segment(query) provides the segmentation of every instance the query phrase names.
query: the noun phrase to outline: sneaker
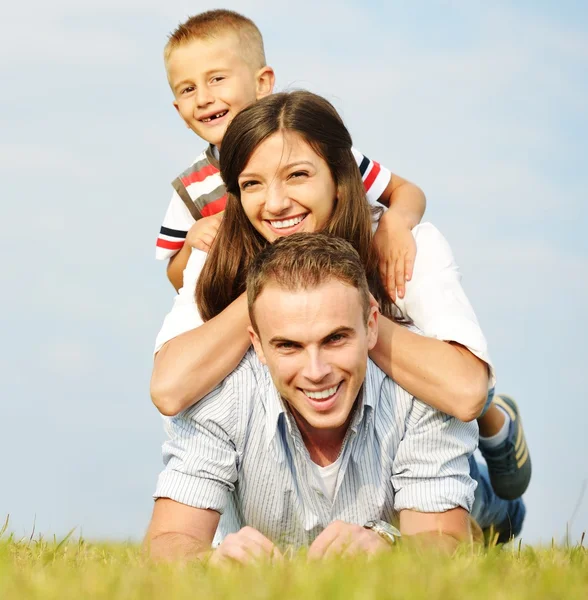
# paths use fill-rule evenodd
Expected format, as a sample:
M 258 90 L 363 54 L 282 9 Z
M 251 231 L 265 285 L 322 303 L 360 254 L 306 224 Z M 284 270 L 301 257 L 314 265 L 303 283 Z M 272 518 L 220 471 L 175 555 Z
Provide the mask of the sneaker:
M 496 395 L 492 401 L 510 416 L 510 422 L 508 436 L 504 442 L 495 448 L 479 448 L 487 464 L 491 484 L 497 496 L 506 500 L 513 500 L 521 497 L 528 487 L 531 476 L 531 461 L 523 430 L 518 407 L 513 399 L 504 395 Z

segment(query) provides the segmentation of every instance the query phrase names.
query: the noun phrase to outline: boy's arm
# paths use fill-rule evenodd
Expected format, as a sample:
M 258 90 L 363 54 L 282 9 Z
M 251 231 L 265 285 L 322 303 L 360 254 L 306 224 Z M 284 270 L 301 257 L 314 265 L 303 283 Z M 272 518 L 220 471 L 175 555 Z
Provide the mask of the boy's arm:
M 405 289 L 405 282 L 411 280 L 416 252 L 416 247 L 411 231 L 420 221 L 425 212 L 426 204 L 426 199 L 422 190 L 417 186 L 399 176 L 391 174 L 390 181 L 379 199 L 380 203 L 390 207 L 380 219 L 374 239 L 374 243 L 379 257 L 380 271 L 382 279 L 392 299 L 396 300 L 396 292 L 400 298 L 404 297 Z
M 173 255 L 169 260 L 167 268 L 167 276 L 177 293 L 183 285 L 183 273 L 189 260 L 192 248 L 188 243 L 184 243 L 180 251 Z

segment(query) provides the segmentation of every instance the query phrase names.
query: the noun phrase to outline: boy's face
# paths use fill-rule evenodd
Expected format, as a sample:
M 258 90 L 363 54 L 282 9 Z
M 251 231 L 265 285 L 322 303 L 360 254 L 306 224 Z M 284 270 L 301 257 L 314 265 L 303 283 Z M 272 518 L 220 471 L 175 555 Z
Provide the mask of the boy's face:
M 236 114 L 260 98 L 272 92 L 274 83 L 274 72 L 269 66 L 256 70 L 242 58 L 242 52 L 237 34 L 227 33 L 208 40 L 194 40 L 174 50 L 168 60 L 167 65 L 168 79 L 174 95 L 174 105 L 181 117 L 189 128 L 200 137 L 212 144 L 220 146 L 227 127 Z

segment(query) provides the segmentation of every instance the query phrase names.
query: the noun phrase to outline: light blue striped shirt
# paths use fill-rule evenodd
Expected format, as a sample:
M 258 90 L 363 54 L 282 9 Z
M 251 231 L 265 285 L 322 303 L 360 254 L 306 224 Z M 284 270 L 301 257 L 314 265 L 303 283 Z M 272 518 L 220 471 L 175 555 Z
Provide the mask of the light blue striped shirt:
M 164 418 L 169 439 L 163 446 L 165 468 L 159 476 L 155 497 L 166 497 L 190 506 L 218 511 L 221 515 L 215 542 L 246 525 L 256 529 L 282 548 L 309 545 L 326 526 L 336 520 L 362 525 L 372 518 L 394 522 L 400 509 L 411 509 L 423 512 L 441 512 L 457 507 L 472 509 L 475 485 L 469 474 L 468 457 L 476 447 L 478 435 L 476 424 L 461 422 L 415 399 L 397 385 L 369 360 L 364 384 L 341 451 L 341 464 L 332 503 L 325 495 L 315 465 L 311 460 L 294 419 L 279 396 L 268 371 L 250 349 L 235 371 L 199 403 L 174 418 Z

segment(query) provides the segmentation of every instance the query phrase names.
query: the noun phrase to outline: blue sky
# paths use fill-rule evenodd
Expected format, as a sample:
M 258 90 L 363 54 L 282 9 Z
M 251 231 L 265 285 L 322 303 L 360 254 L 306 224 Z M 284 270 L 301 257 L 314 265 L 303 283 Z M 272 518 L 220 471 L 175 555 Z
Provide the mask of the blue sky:
M 0 104 L 0 181 L 4 266 L 0 400 L 2 457 L 0 516 L 10 513 L 12 531 L 25 535 L 36 519 L 37 531 L 62 534 L 76 525 L 87 538 L 140 539 L 149 518 L 152 492 L 160 465 L 161 423 L 148 395 L 152 343 L 173 296 L 162 266 L 154 260 L 155 237 L 171 193 L 170 181 L 196 157 L 203 144 L 181 124 L 172 106 L 160 55 L 168 32 L 193 11 L 216 7 L 205 3 L 142 0 L 87 2 L 60 0 L 47 4 L 35 0 L 5 9 L 0 27 L 0 73 L 4 84 Z M 497 2 L 297 2 L 295 11 L 272 2 L 246 0 L 224 4 L 254 18 L 264 34 L 269 63 L 277 70 L 277 89 L 307 88 L 327 96 L 340 110 L 360 150 L 423 187 L 428 197 L 427 217 L 449 238 L 464 275 L 464 284 L 488 337 L 498 376 L 498 389 L 516 396 L 521 407 L 534 467 L 523 539 L 534 543 L 563 537 L 588 476 L 587 395 L 585 384 L 588 292 L 587 190 L 588 118 L 588 11 L 581 2 Z M 588 528 L 588 491 L 571 524 L 572 539 Z

